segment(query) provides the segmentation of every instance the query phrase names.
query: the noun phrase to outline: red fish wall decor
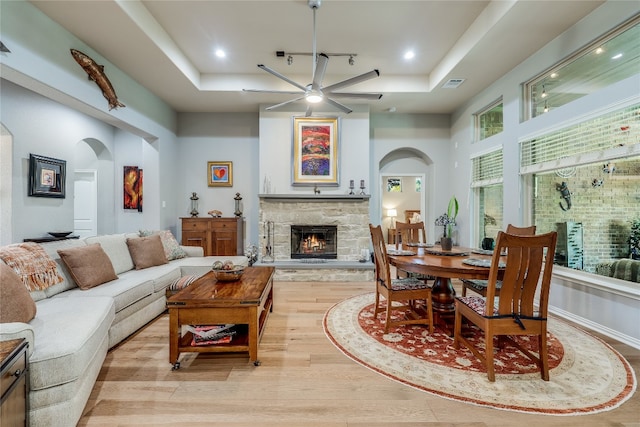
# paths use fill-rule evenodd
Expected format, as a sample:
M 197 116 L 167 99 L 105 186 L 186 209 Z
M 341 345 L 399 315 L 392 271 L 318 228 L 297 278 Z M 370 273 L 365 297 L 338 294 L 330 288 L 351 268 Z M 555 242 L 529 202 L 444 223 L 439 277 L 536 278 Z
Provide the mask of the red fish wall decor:
M 89 79 L 95 82 L 101 90 L 109 105 L 109 110 L 119 107 L 125 107 L 125 105 L 118 101 L 114 88 L 104 72 L 104 66 L 98 64 L 91 58 L 85 54 L 75 49 L 70 49 L 72 55 L 75 60 L 84 70 L 87 74 Z

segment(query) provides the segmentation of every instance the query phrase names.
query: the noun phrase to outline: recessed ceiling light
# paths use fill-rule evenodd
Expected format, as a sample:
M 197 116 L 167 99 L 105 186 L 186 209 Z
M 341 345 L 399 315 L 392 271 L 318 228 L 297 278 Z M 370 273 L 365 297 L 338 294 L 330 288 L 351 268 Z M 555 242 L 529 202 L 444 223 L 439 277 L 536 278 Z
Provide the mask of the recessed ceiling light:
M 595 51 L 596 54 L 600 54 L 604 52 L 604 49 L 600 47 L 598 47 Z
M 226 57 L 226 52 L 224 50 L 220 49 L 216 49 L 215 54 L 217 57 L 222 58 Z
M 415 56 L 415 54 L 411 49 L 404 54 L 404 59 L 407 60 L 413 59 Z
M 555 72 L 554 72 L 550 74 L 550 77 L 553 78 L 557 78 L 558 76 L 559 75 Z
M 621 53 L 619 53 L 615 55 L 610 59 L 615 59 L 613 60 L 621 58 L 624 55 Z

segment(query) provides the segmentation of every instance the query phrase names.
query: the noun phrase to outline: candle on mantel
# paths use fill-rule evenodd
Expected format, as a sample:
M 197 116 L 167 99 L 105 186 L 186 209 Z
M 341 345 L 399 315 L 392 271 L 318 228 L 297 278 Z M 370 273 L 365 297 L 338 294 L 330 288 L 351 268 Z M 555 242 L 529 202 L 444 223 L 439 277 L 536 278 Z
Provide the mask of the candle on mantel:
M 365 182 L 366 181 L 362 180 L 360 182 L 360 187 L 363 188 L 365 187 Z
M 350 180 L 350 188 L 354 188 L 354 180 Z

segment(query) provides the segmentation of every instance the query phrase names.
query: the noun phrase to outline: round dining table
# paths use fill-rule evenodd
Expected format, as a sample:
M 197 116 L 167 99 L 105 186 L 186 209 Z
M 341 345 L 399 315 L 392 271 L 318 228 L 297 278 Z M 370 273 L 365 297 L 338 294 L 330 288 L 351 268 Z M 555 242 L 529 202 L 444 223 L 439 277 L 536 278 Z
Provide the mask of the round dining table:
M 442 250 L 439 244 L 431 247 L 409 247 L 405 250 L 399 251 L 388 250 L 389 263 L 400 270 L 426 275 L 433 276 L 435 280 L 432 291 L 433 310 L 437 317 L 437 322 L 443 326 L 447 327 L 445 319 L 451 318 L 454 313 L 454 302 L 456 294 L 451 282 L 451 278 L 464 279 L 488 279 L 490 269 L 488 265 L 493 257 L 475 249 L 455 246 L 449 251 Z M 486 263 L 486 266 L 467 264 L 472 261 L 477 264 Z

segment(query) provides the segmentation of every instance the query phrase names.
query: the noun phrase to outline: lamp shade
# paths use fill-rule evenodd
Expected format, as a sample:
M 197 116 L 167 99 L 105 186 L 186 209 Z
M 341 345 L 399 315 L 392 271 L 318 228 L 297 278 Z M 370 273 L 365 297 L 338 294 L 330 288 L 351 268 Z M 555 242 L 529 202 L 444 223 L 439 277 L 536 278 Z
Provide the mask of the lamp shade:
M 395 209 L 390 209 L 388 210 L 387 211 L 387 216 L 390 217 L 397 217 L 397 210 Z

